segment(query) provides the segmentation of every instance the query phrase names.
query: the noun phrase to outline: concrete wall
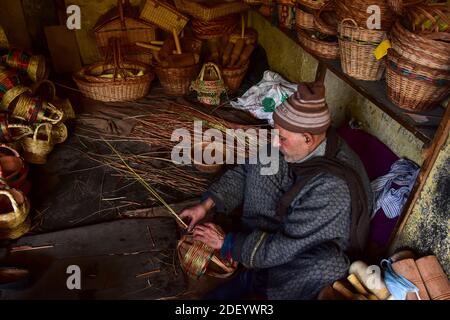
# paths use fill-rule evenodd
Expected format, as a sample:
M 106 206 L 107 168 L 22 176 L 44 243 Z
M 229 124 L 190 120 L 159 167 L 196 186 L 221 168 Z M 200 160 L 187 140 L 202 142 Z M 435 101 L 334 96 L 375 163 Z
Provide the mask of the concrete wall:
M 450 137 L 447 137 L 445 145 L 441 151 L 432 169 L 418 200 L 414 206 L 411 214 L 406 222 L 405 226 L 393 248 L 409 247 L 414 248 L 419 254 L 423 255 L 431 253 L 436 255 L 447 274 L 450 278 L 450 181 Z

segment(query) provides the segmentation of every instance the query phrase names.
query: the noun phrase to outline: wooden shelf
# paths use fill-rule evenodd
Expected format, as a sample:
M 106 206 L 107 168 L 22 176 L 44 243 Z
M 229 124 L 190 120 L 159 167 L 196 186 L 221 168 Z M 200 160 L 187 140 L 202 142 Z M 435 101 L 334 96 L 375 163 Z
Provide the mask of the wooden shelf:
M 398 107 L 389 100 L 386 93 L 386 84 L 384 79 L 377 81 L 364 81 L 355 79 L 349 76 L 342 71 L 340 60 L 329 60 L 319 57 L 310 51 L 298 42 L 296 31 L 282 28 L 276 27 L 293 40 L 305 51 L 312 55 L 321 64 L 347 83 L 354 89 L 369 100 L 395 120 L 399 122 L 403 127 L 409 131 L 426 144 L 427 144 L 434 138 L 436 131 L 445 112 L 444 106 L 438 105 L 430 111 L 418 113 L 405 110 Z M 264 16 L 256 12 L 263 17 L 273 25 L 270 18 Z

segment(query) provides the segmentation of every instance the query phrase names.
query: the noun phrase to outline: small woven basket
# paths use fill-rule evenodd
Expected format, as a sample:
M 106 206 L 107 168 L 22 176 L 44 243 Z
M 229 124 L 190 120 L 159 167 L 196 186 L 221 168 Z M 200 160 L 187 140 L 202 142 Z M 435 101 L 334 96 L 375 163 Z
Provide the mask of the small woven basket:
M 71 103 L 69 99 L 67 98 L 62 99 L 58 98 L 55 98 L 51 103 L 59 110 L 63 112 L 63 117 L 61 121 L 62 122 L 64 122 L 69 119 L 74 119 L 76 116 Z
M 338 41 L 326 41 L 320 40 L 316 38 L 312 34 L 305 30 L 298 28 L 297 33 L 299 43 L 309 51 L 314 54 L 325 59 L 329 59 L 333 60 L 339 58 L 339 50 Z
M 190 90 L 197 92 L 197 97 L 198 101 L 204 104 L 209 105 L 220 105 L 222 95 L 226 94 L 226 90 L 224 82 L 222 78 L 221 72 L 219 68 L 216 64 L 210 62 L 204 64 L 196 80 L 192 81 L 190 88 Z
M 237 91 L 241 85 L 242 82 L 248 70 L 249 66 L 249 62 L 248 62 L 243 65 L 243 66 L 235 68 L 223 68 L 222 71 L 222 76 L 224 81 L 227 88 L 228 94 L 231 94 Z
M 8 118 L 8 114 L 4 113 L 0 113 L 0 142 L 4 143 L 8 143 L 19 140 L 24 137 L 33 133 L 33 131 L 28 125 L 20 124 L 10 124 Z
M 40 55 L 33 55 L 23 50 L 15 48 L 11 48 L 5 57 L 4 60 L 7 65 L 18 70 L 23 74 L 27 74 L 30 79 L 35 82 L 45 79 L 48 74 L 48 68 L 45 57 Z
M 36 126 L 34 133 L 32 137 L 26 137 L 22 139 L 23 155 L 25 160 L 30 163 L 37 164 L 45 164 L 47 161 L 47 157 L 49 153 L 53 150 L 54 143 L 52 137 L 52 125 L 48 123 L 43 123 Z M 45 128 L 46 131 L 45 134 L 39 132 L 41 128 Z
M 228 278 L 237 270 L 237 263 L 233 262 L 225 261 L 218 257 L 218 253 L 213 249 L 203 243 L 198 241 L 194 241 L 192 235 L 184 235 L 179 241 L 177 247 L 177 251 L 181 267 L 186 274 L 194 279 L 198 279 L 204 275 L 206 275 L 218 278 Z
M 155 71 L 158 78 L 162 86 L 165 93 L 171 95 L 183 95 L 188 94 L 191 82 L 195 79 L 198 74 L 200 67 L 198 63 L 192 66 L 182 67 L 165 67 L 159 66 L 155 67 Z
M 20 191 L 13 189 L 7 190 L 0 190 L 0 229 L 13 229 L 15 228 L 24 222 L 28 215 L 30 210 L 30 205 L 28 199 Z
M 19 238 L 27 233 L 31 228 L 31 222 L 30 218 L 27 218 L 23 223 L 16 227 L 12 229 L 7 228 L 3 229 L 0 228 L 0 240 L 14 240 Z
M 52 126 L 52 131 L 51 133 L 53 142 L 56 144 L 58 144 L 62 143 L 67 139 L 68 135 L 68 131 L 66 126 L 62 123 L 55 124 L 57 125 Z
M 358 27 L 355 21 L 351 19 L 344 19 L 339 25 L 339 43 L 341 62 L 343 72 L 357 79 L 371 81 L 376 80 L 380 80 L 385 69 L 385 58 L 377 60 L 374 55 L 374 50 L 386 36 L 385 31 L 373 30 L 369 30 L 364 28 Z
M 450 71 L 446 71 L 437 69 L 433 69 L 416 64 L 406 59 L 398 54 L 393 49 L 388 50 L 386 79 L 387 91 L 388 98 L 394 103 L 401 108 L 414 111 L 426 111 L 435 106 L 442 100 L 446 98 L 450 93 Z
M 11 112 L 12 117 L 26 122 L 29 124 L 33 124 L 37 122 L 41 122 L 45 121 L 50 123 L 55 124 L 59 122 L 63 119 L 63 112 L 55 107 L 50 103 L 41 100 L 28 94 L 22 94 L 19 98 L 14 108 Z

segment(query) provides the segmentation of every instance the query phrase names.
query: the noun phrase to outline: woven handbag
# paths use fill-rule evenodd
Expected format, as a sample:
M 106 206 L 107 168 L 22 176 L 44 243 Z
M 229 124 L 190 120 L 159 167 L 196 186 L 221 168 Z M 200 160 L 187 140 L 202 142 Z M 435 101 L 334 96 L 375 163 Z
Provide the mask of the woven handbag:
M 222 96 L 226 94 L 226 89 L 225 84 L 222 78 L 221 72 L 219 68 L 216 64 L 210 62 L 204 64 L 196 80 L 191 83 L 190 90 L 197 92 L 197 97 L 198 101 L 204 104 L 209 105 L 219 105 L 221 101 Z
M 37 164 L 45 164 L 47 161 L 47 157 L 49 153 L 53 150 L 54 144 L 52 133 L 52 125 L 48 123 L 43 123 L 36 126 L 34 133 L 32 137 L 26 137 L 22 139 L 23 155 L 25 160 L 30 163 Z M 45 133 L 41 133 L 40 130 L 41 128 L 45 128 Z

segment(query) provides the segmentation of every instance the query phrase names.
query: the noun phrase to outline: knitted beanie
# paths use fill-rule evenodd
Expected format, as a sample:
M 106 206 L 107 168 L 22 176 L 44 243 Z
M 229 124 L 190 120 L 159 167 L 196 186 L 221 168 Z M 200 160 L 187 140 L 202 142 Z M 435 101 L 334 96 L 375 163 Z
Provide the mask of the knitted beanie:
M 322 83 L 318 82 L 313 83 L 302 83 L 298 85 L 298 89 L 295 93 L 276 108 L 273 114 L 273 119 L 276 124 L 287 130 L 292 132 L 318 134 L 326 132 L 331 122 L 329 110 L 325 100 L 325 89 Z

